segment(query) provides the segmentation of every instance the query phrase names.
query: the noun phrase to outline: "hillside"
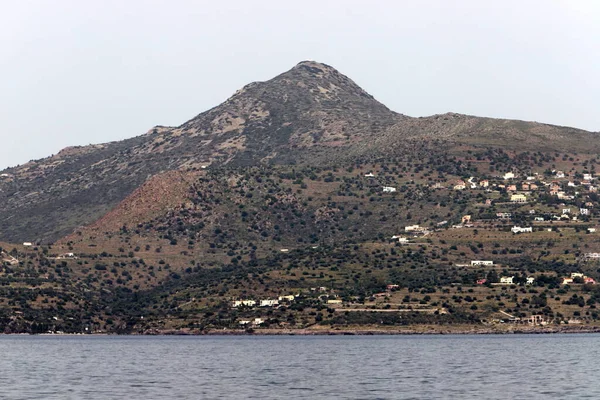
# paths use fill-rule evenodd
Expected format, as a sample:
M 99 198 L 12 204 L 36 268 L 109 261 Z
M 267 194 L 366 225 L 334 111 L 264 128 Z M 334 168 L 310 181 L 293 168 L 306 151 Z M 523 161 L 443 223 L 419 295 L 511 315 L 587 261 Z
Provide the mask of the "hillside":
M 467 146 L 451 155 L 437 143 L 425 142 L 402 155 L 360 159 L 321 167 L 292 165 L 222 166 L 199 171 L 171 172 L 155 175 L 103 218 L 48 247 L 1 244 L 3 265 L 0 271 L 0 328 L 7 332 L 81 331 L 130 333 L 285 332 L 334 332 L 357 331 L 394 332 L 509 331 L 529 329 L 600 329 L 600 318 L 596 309 L 600 296 L 598 250 L 600 245 L 596 177 L 597 156 L 479 149 Z
M 199 115 L 178 127 L 155 127 L 146 134 L 125 141 L 66 149 L 54 156 L 5 170 L 0 172 L 0 239 L 15 242 L 52 242 L 100 218 L 153 176 L 175 170 L 191 171 L 222 166 L 253 166 L 263 164 L 276 164 L 321 166 L 342 160 L 376 157 L 382 154 L 400 154 L 410 150 L 413 142 L 434 141 L 448 150 L 466 144 L 484 148 L 492 147 L 569 152 L 579 151 L 590 153 L 598 151 L 598 135 L 580 130 L 519 121 L 498 120 L 450 114 L 421 118 L 411 118 L 389 110 L 347 77 L 328 65 L 307 61 L 268 81 L 252 83 L 241 89 L 222 104 Z

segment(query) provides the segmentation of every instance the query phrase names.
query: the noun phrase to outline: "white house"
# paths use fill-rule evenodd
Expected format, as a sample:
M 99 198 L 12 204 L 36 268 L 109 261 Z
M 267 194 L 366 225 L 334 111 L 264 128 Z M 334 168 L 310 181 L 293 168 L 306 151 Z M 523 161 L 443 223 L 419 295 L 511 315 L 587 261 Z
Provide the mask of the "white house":
M 515 178 L 515 174 L 512 172 L 508 172 L 506 173 L 505 173 L 503 177 L 505 181 L 506 180 Z
M 573 200 L 575 197 L 571 195 L 569 195 L 563 192 L 558 192 L 556 195 L 558 199 L 565 200 Z
M 571 278 L 564 277 L 562 280 L 562 284 L 564 285 L 573 283 L 573 279 Z
M 75 259 L 77 258 L 74 253 L 70 252 L 71 253 L 65 253 L 60 255 L 55 258 L 57 259 Z
M 504 276 L 500 278 L 500 283 L 503 284 L 513 284 L 514 275 L 509 277 Z
M 569 208 L 563 208 L 562 211 L 563 214 L 569 214 L 571 213 L 571 209 Z
M 279 252 L 285 252 L 283 253 L 289 252 L 289 249 L 284 248 L 279 250 L 281 251 Z
M 261 318 L 255 318 L 253 322 L 253 325 L 257 326 L 263 324 L 265 321 Z
M 24 241 L 23 246 L 27 247 L 31 247 L 33 244 L 30 242 L 25 242 Z
M 410 226 L 406 226 L 405 228 L 405 232 L 418 231 L 423 230 L 423 228 L 418 225 L 414 225 Z
M 234 301 L 232 305 L 234 307 L 239 307 L 243 306 L 252 307 L 256 305 L 256 301 L 252 300 L 236 300 L 238 301 Z
M 398 242 L 403 245 L 405 245 L 409 244 L 409 242 L 408 238 L 404 237 L 400 237 L 399 239 L 398 237 Z
M 535 279 L 534 277 L 527 277 L 526 284 L 528 285 L 532 285 L 534 283 Z
M 260 307 L 272 307 L 277 306 L 279 305 L 279 301 L 276 299 L 262 299 L 264 300 L 260 300 Z
M 281 301 L 285 301 L 283 300 L 289 301 L 293 301 L 295 300 L 295 296 L 293 295 L 285 295 L 283 296 L 279 296 L 278 300 Z
M 512 196 L 511 194 L 510 201 L 513 202 L 519 203 L 523 203 L 527 202 L 527 199 L 525 195 L 523 194 L 513 194 Z
M 589 228 L 586 230 L 590 233 L 594 233 L 596 232 L 596 228 Z
M 583 175 L 583 179 L 588 181 L 593 179 L 593 175 L 588 173 L 584 173 Z
M 372 172 L 368 172 L 370 173 L 363 175 L 366 177 L 373 177 L 375 176 Z
M 397 191 L 398 190 L 394 187 L 392 187 L 384 186 L 383 188 L 383 192 L 386 193 L 392 193 Z
M 579 212 L 581 216 L 582 215 L 589 215 L 589 209 L 585 208 L 580 208 Z
M 471 266 L 492 266 L 494 265 L 493 261 L 485 260 L 472 260 L 471 262 Z
M 511 231 L 516 234 L 523 233 L 532 232 L 532 227 L 528 227 L 522 228 L 524 227 L 513 226 L 513 228 L 511 228 Z
M 565 176 L 564 172 L 562 171 L 557 171 L 555 177 L 558 178 L 564 178 Z
M 473 181 L 474 177 L 470 177 L 468 180 L 468 182 L 470 185 L 471 189 L 473 189 L 477 188 L 477 184 L 474 182 Z

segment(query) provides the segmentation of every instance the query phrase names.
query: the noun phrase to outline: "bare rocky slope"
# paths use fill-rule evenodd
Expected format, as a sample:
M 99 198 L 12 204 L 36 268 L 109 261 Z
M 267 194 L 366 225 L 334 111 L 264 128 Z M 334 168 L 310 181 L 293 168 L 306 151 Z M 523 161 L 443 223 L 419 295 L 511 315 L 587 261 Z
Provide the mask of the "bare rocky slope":
M 336 159 L 379 155 L 383 152 L 405 151 L 408 142 L 442 140 L 448 146 L 466 144 L 473 146 L 566 151 L 597 152 L 599 148 L 597 134 L 575 129 L 528 122 L 481 118 L 456 114 L 446 114 L 423 118 L 411 118 L 389 110 L 347 77 L 328 65 L 307 61 L 268 81 L 252 83 L 241 89 L 221 105 L 202 113 L 178 127 L 155 127 L 144 135 L 123 141 L 91 146 L 68 148 L 54 156 L 5 170 L 0 172 L 0 239 L 11 242 L 28 241 L 51 242 L 72 233 L 77 227 L 95 222 L 154 176 L 176 170 L 193 171 L 224 166 L 246 166 L 264 163 L 283 164 L 324 165 Z

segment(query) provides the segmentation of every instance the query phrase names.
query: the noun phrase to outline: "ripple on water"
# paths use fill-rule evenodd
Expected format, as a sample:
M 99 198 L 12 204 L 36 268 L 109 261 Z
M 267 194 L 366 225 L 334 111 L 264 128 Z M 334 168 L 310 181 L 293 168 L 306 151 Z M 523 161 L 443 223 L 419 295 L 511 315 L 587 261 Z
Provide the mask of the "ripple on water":
M 374 336 L 274 337 L 54 337 L 0 336 L 0 398 L 17 399 L 50 399 L 79 398 L 94 399 L 141 398 L 277 399 L 359 399 L 424 399 L 450 398 L 471 399 L 600 399 L 600 384 L 596 381 L 600 368 L 596 363 L 600 353 L 596 345 L 600 335 L 584 335 L 437 336 L 381 337 Z

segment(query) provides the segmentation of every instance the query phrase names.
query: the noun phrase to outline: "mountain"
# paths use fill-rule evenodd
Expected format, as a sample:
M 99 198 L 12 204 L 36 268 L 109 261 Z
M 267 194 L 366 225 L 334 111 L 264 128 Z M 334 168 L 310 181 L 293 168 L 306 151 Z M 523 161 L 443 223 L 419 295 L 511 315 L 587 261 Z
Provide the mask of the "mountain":
M 520 121 L 499 120 L 452 114 L 437 115 L 425 118 L 411 118 L 389 110 L 347 77 L 328 65 L 305 60 L 272 80 L 248 84 L 219 106 L 202 113 L 178 127 L 157 126 L 144 135 L 123 141 L 89 146 L 67 148 L 53 156 L 12 168 L 0 172 L 0 240 L 12 242 L 52 242 L 71 233 L 77 228 L 97 221 L 150 179 L 172 171 L 191 172 L 222 167 L 240 167 L 267 164 L 323 166 L 341 160 L 366 159 L 386 154 L 411 152 L 416 143 L 428 142 L 446 149 L 467 145 L 482 148 L 494 147 L 525 150 L 598 152 L 597 134 L 574 129 Z
M 65 149 L 53 156 L 0 172 L 0 332 L 136 333 L 285 332 L 475 332 L 600 330 L 600 284 L 598 224 L 598 135 L 587 131 L 530 122 L 483 118 L 451 113 L 416 119 L 389 110 L 345 76 L 328 65 L 305 61 L 269 81 L 249 84 L 220 105 L 177 127 L 155 127 L 145 134 L 125 141 Z

